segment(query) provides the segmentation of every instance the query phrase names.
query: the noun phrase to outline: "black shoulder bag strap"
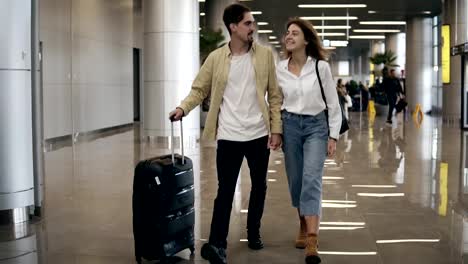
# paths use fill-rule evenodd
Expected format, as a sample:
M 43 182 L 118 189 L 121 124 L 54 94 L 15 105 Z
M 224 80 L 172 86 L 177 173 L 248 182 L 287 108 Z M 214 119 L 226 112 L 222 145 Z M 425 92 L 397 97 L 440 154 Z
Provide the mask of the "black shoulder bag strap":
M 319 59 L 316 59 L 316 62 L 315 67 L 316 73 L 319 83 L 321 91 L 322 98 L 324 102 L 326 107 L 325 111 L 327 126 L 329 127 L 328 107 L 324 91 L 322 83 L 319 72 L 318 63 L 319 65 Z

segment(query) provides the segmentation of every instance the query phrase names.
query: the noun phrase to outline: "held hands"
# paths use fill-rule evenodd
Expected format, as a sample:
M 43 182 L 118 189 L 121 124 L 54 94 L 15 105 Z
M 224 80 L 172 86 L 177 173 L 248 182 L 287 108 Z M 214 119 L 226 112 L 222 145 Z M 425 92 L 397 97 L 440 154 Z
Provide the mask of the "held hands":
M 327 152 L 328 158 L 332 158 L 335 155 L 336 151 L 336 140 L 331 138 L 330 137 L 328 141 L 328 145 Z
M 169 114 L 169 118 L 172 122 L 181 120 L 184 114 L 183 110 L 181 108 L 177 108 Z
M 268 141 L 268 145 L 267 147 L 273 150 L 276 150 L 280 148 L 282 144 L 282 141 L 281 134 L 271 134 Z

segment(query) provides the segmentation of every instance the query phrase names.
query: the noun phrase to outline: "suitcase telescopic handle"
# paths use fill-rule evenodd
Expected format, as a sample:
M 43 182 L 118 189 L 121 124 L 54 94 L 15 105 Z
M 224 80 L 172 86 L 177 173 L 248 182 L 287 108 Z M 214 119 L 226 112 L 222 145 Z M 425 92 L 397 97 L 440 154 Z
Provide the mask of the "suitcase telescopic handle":
M 174 136 L 174 121 L 171 120 L 171 145 L 172 159 L 172 163 L 175 164 L 175 150 L 174 141 L 175 143 Z M 181 133 L 180 140 L 181 150 L 182 160 L 182 164 L 185 164 L 184 148 L 183 139 L 183 123 L 181 118 L 180 120 L 180 129 Z

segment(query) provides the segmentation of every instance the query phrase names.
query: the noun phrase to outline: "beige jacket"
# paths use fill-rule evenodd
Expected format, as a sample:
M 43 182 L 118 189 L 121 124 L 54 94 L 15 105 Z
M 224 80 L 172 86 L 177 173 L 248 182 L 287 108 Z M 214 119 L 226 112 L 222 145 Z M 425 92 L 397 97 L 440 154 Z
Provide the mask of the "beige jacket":
M 223 98 L 224 91 L 226 87 L 231 63 L 231 50 L 227 44 L 211 53 L 206 60 L 193 83 L 190 94 L 184 99 L 179 107 L 184 110 L 184 115 L 186 115 L 197 106 L 201 104 L 211 90 L 211 102 L 204 129 L 203 137 L 208 140 L 215 140 L 218 126 L 218 116 Z M 256 79 L 257 99 L 267 128 L 270 133 L 282 134 L 281 109 L 283 96 L 278 86 L 276 77 L 275 66 L 275 62 L 271 50 L 253 42 L 252 47 L 254 68 Z M 267 93 L 268 103 L 264 100 Z

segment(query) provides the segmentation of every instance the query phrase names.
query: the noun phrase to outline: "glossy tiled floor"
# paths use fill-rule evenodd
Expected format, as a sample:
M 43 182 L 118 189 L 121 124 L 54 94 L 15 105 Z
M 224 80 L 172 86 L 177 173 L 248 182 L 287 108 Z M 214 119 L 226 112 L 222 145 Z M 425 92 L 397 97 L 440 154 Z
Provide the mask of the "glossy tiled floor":
M 403 121 L 403 116 L 396 117 L 393 127 L 385 127 L 383 116 L 370 123 L 366 114 L 351 113 L 352 129 L 347 136 L 341 139 L 336 159 L 327 161 L 324 179 L 324 204 L 320 238 L 320 249 L 324 263 L 468 263 L 464 252 L 468 252 L 468 220 L 465 216 L 465 203 L 468 191 L 463 150 L 467 142 L 459 129 L 444 126 L 436 119 L 426 117 L 419 129 L 410 117 Z M 137 160 L 170 152 L 153 144 L 138 144 L 139 128 L 46 153 L 45 218 L 30 224 L 0 228 L 0 263 L 64 263 L 105 264 L 134 263 L 131 211 L 131 196 L 133 169 Z M 262 230 L 266 249 L 256 252 L 248 249 L 245 241 L 246 209 L 248 202 L 249 184 L 248 168 L 244 163 L 239 180 L 232 213 L 228 252 L 228 263 L 303 263 L 303 252 L 292 246 L 298 227 L 296 212 L 290 205 L 282 153 L 274 152 L 271 156 L 269 172 L 269 186 Z M 212 210 L 217 184 L 214 162 L 215 144 L 196 144 L 192 141 L 187 144 L 187 153 L 194 161 L 196 196 L 196 245 L 198 250 L 208 236 Z M 178 254 L 179 263 L 206 263 L 200 256 L 198 251 L 191 257 L 188 250 Z M 444 173 L 446 167 L 448 163 L 448 173 Z

